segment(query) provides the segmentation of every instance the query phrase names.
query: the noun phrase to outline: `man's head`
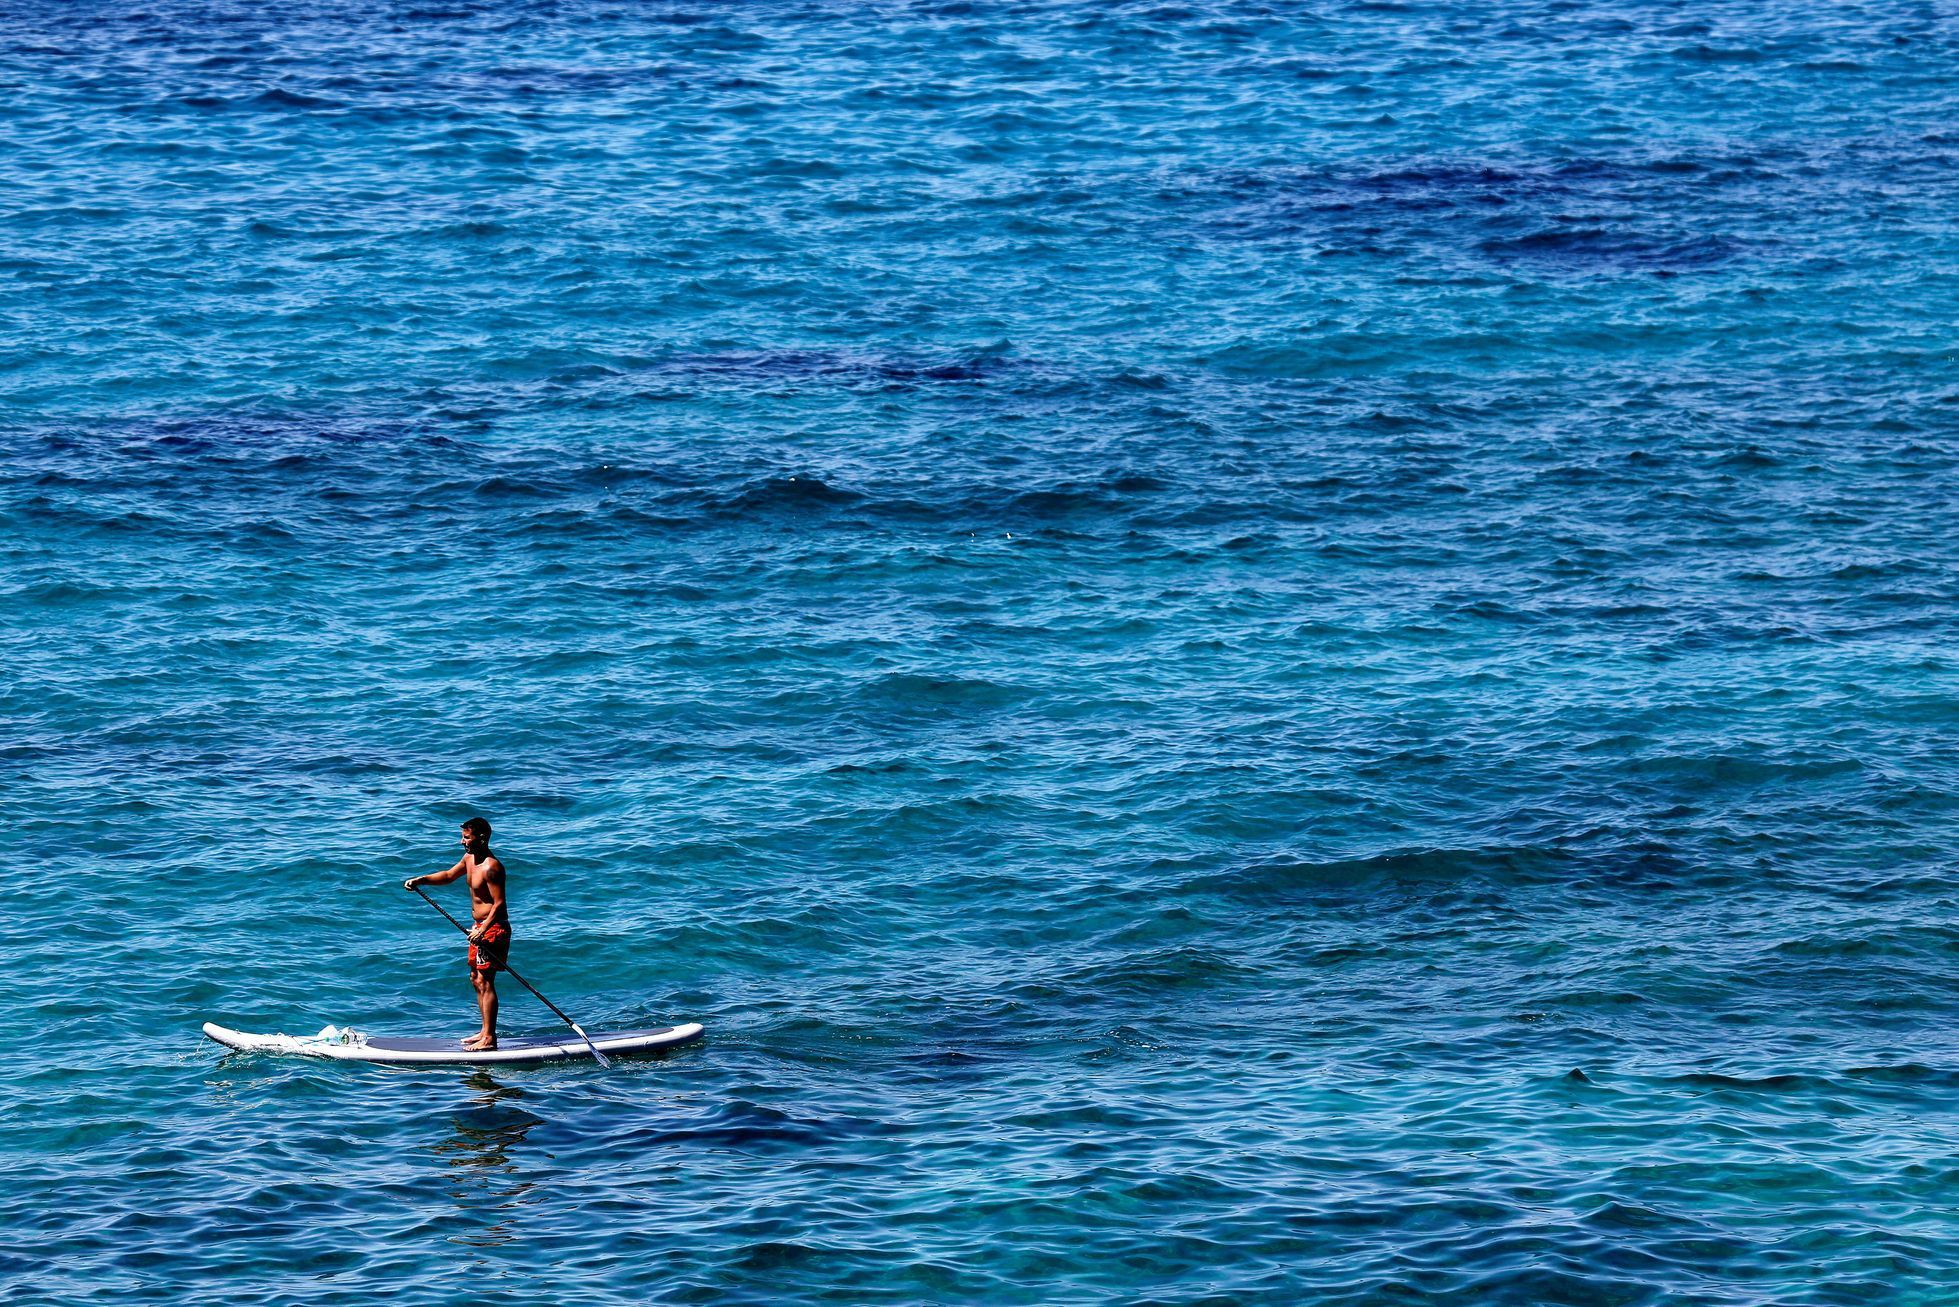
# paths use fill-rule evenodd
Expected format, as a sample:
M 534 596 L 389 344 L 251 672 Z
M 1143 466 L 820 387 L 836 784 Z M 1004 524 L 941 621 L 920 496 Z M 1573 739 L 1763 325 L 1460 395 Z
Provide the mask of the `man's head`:
M 491 833 L 490 823 L 481 816 L 473 816 L 461 824 L 461 841 L 466 848 L 473 852 L 480 852 L 487 849 Z

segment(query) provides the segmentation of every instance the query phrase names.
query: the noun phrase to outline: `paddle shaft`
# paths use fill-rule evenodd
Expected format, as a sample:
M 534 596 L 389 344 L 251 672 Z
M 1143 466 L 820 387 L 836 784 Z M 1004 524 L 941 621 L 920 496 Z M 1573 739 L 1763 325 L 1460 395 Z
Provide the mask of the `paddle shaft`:
M 611 1064 L 583 1028 L 511 967 L 506 957 L 502 968 L 522 985 L 571 1028 L 582 1038 L 601 1067 L 610 1068 Z M 425 892 L 421 886 L 416 885 L 414 891 L 439 912 L 453 925 L 467 936 L 471 931 Z

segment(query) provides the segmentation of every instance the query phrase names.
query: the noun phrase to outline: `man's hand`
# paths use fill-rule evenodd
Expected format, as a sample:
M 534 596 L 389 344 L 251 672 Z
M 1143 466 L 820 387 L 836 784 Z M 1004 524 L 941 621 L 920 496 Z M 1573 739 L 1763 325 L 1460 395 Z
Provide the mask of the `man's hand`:
M 403 881 L 402 885 L 405 890 L 414 891 L 422 882 L 422 877 L 412 877 Z

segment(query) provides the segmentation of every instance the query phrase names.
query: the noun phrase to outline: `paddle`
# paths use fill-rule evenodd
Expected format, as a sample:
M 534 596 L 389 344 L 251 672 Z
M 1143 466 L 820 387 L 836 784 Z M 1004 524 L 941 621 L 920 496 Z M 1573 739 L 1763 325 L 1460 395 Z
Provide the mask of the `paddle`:
M 577 1033 L 584 1041 L 600 1066 L 609 1069 L 612 1064 L 597 1047 L 585 1030 L 526 980 L 510 966 L 506 957 L 503 968 L 507 972 Z M 468 936 L 469 928 L 465 926 L 425 892 L 420 885 L 410 887 L 460 931 Z

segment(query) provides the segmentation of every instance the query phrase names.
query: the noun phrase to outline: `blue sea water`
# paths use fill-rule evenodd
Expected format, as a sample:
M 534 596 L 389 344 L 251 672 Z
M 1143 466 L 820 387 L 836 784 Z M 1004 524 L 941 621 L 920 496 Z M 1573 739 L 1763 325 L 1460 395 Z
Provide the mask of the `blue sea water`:
M 0 1299 L 28 1303 L 354 1303 L 1947 1304 L 1959 1302 L 1956 602 L 1959 598 L 1959 17 L 1923 3 L 921 3 L 3 2 L 0 6 L 0 1132 Z M 702 1020 L 708 1042 L 657 1060 L 470 1074 L 223 1055 L 197 1027 L 462 1034 L 475 1019 L 456 938 L 399 880 L 448 865 L 469 812 L 496 822 L 524 972 L 590 1028 Z M 550 1014 L 505 982 L 505 1031 L 550 1031 Z

